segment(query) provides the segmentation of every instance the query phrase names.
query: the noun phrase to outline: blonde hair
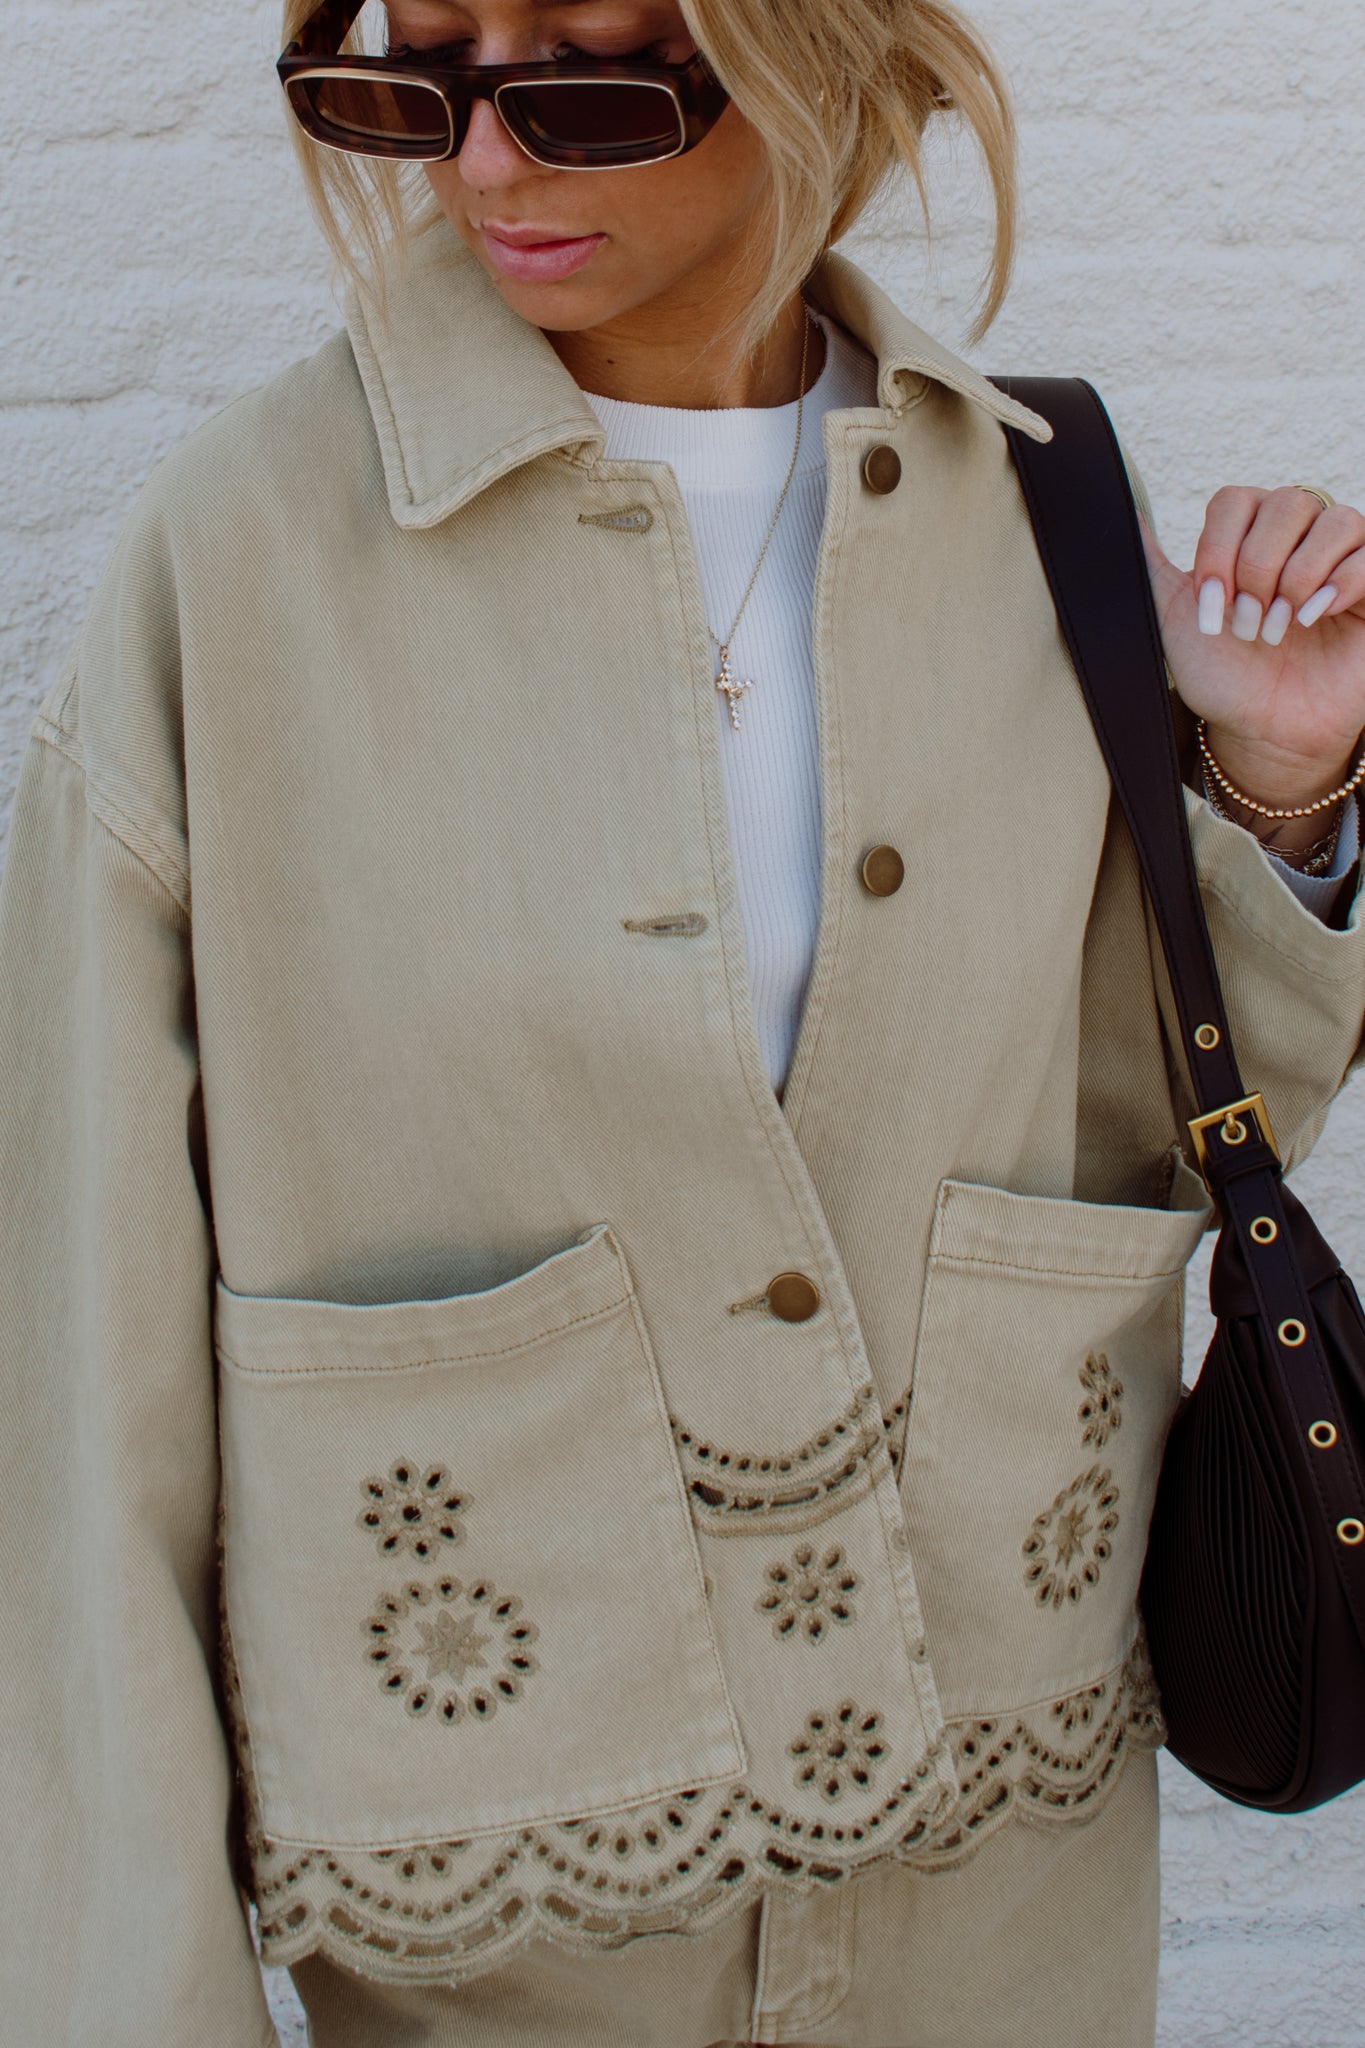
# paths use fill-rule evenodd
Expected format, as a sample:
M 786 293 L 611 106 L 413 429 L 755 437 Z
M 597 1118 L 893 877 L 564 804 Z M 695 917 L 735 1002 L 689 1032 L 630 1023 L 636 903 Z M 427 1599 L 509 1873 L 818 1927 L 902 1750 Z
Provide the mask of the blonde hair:
M 827 249 L 844 235 L 897 170 L 909 172 L 928 224 L 929 211 L 922 166 L 924 133 L 934 115 L 953 111 L 974 135 L 982 154 L 994 201 L 994 238 L 971 338 L 979 339 L 999 311 L 1008 287 L 1016 243 L 1016 132 L 1007 89 L 988 46 L 957 7 L 930 0 L 743 0 L 678 0 L 690 34 L 768 150 L 770 263 L 741 328 L 740 347 L 759 350 L 778 317 Z M 387 272 L 393 257 L 440 214 L 420 168 L 344 155 L 319 147 L 290 122 L 308 193 L 341 272 L 383 313 Z M 293 41 L 317 0 L 284 0 L 285 41 Z

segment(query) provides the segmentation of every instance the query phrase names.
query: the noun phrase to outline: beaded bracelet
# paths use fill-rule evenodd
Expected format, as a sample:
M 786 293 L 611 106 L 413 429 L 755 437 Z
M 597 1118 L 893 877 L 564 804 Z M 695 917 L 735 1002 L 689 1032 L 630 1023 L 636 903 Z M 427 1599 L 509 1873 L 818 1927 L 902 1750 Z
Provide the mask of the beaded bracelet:
M 1309 878 L 1325 877 L 1334 862 L 1346 813 L 1346 800 L 1343 800 L 1327 833 L 1307 847 L 1294 850 L 1281 849 L 1258 840 L 1265 850 L 1294 872 Z M 1217 793 L 1206 772 L 1202 777 L 1203 796 L 1216 816 L 1245 829 L 1219 802 Z
M 1263 817 L 1279 820 L 1299 818 L 1309 816 L 1340 802 L 1355 791 L 1365 778 L 1365 752 L 1360 758 L 1350 779 L 1334 791 L 1308 806 L 1285 809 L 1270 808 L 1243 794 L 1227 778 L 1208 746 L 1205 718 L 1197 719 L 1197 732 L 1201 755 L 1206 768 L 1222 791 L 1243 807 Z

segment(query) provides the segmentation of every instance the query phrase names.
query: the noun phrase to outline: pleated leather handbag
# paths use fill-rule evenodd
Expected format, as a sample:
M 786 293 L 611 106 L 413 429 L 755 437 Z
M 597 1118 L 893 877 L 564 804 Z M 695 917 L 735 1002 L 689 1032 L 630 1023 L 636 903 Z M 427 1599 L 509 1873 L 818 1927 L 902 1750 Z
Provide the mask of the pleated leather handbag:
M 1197 1115 L 1189 1127 L 1197 1160 L 1222 1216 L 1209 1291 L 1218 1326 L 1196 1385 L 1182 1397 L 1164 1452 L 1142 1584 L 1142 1606 L 1173 1754 L 1217 1792 L 1244 1805 L 1278 1813 L 1311 1810 L 1365 1778 L 1365 1319 L 1354 1286 L 1300 1202 L 1286 1187 L 1265 1103 L 1245 1088 L 1237 1064 L 1196 879 L 1161 642 L 1136 513 L 1117 440 L 1099 397 L 1083 380 L 997 379 L 999 386 L 1053 423 L 1050 445 L 1007 430 L 1057 611 L 1144 877 L 1168 968 Z

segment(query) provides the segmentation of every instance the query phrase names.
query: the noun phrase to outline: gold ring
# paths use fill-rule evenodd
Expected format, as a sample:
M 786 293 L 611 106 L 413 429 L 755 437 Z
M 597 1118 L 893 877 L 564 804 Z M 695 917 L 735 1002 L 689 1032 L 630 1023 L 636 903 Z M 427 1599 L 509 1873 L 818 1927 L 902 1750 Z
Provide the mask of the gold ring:
M 1333 508 L 1336 502 L 1331 496 L 1316 487 L 1301 483 L 1296 485 L 1292 488 L 1303 491 L 1316 499 L 1324 511 Z

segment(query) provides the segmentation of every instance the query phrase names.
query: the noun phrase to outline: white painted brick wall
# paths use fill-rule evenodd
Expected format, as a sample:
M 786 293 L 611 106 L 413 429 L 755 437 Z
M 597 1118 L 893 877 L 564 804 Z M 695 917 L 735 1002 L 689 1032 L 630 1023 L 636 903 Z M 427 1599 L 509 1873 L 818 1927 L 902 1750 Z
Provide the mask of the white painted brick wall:
M 1322 0 L 981 1 L 977 12 L 1014 80 L 1023 118 L 1025 241 L 1015 294 L 978 357 L 985 368 L 1088 374 L 1104 392 L 1149 484 L 1167 547 L 1188 560 L 1205 496 L 1221 481 L 1310 481 L 1365 504 L 1365 279 L 1359 229 L 1365 162 L 1360 15 Z M 156 459 L 207 414 L 316 344 L 336 323 L 323 251 L 304 210 L 270 66 L 277 49 L 275 5 L 121 7 L 112 0 L 29 0 L 8 22 L 0 94 L 0 534 L 0 816 L 6 816 L 32 708 L 56 671 L 133 493 Z M 1220 1804 L 1168 1765 L 1162 2048 L 1361 2048 L 1365 2041 L 1365 1793 L 1305 1819 L 1275 1822 Z M 985 244 L 980 186 L 964 153 L 938 150 L 933 170 L 944 226 L 927 263 L 909 200 L 899 201 L 849 244 L 910 311 L 953 343 L 965 332 L 971 270 Z M 1351 1090 L 1299 1181 L 1348 1262 L 1365 1278 L 1365 1191 L 1356 1162 L 1365 1140 L 1365 1092 Z M 275 1986 L 288 2048 L 303 2040 L 286 1985 Z

